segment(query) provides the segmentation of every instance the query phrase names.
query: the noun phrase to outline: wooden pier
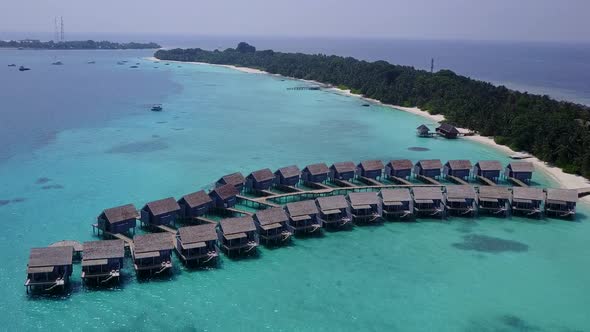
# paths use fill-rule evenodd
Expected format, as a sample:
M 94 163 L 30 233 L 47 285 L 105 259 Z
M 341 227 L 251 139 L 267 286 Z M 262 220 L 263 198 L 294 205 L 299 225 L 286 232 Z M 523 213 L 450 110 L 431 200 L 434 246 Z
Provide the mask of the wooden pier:
M 362 176 L 360 176 L 359 175 L 358 180 L 368 185 L 374 186 L 378 186 L 383 184 L 382 183 L 374 179 Z
M 458 177 L 450 175 L 447 175 L 446 177 L 453 182 L 458 184 L 461 185 L 468 185 L 470 184 L 466 181 Z
M 335 184 L 341 187 L 355 187 L 358 186 L 354 184 L 347 180 L 335 179 L 333 180 L 334 184 Z
M 395 176 L 390 176 L 389 179 L 390 180 L 396 183 L 408 186 L 414 185 L 411 182 L 403 178 Z
M 211 219 L 205 218 L 207 217 L 195 217 L 195 220 L 201 223 L 206 224 L 217 224 L 217 222 Z
M 260 205 L 268 208 L 269 207 L 279 207 L 279 205 L 272 203 L 267 201 L 268 197 L 253 198 L 240 195 L 236 196 L 239 200 L 244 201 L 247 205 L 248 203 L 253 206 L 255 207 L 260 206 Z M 304 192 L 302 191 L 304 190 L 299 190 L 295 192 L 294 193 Z
M 429 183 L 433 185 L 441 186 L 441 183 L 436 180 L 433 178 L 421 175 L 416 175 L 417 178 L 422 181 L 426 183 Z
M 517 185 L 521 187 L 528 187 L 528 185 L 522 181 L 513 177 L 508 177 L 508 180 Z
M 497 184 L 493 181 L 485 177 L 477 175 L 476 178 L 482 183 L 489 186 L 496 186 Z
M 225 210 L 235 214 L 237 214 L 249 216 L 253 216 L 254 214 L 254 213 L 238 209 L 234 208 L 226 208 Z
M 171 233 L 172 234 L 176 234 L 177 230 L 168 226 L 164 225 L 157 225 L 156 228 L 161 230 L 165 232 Z

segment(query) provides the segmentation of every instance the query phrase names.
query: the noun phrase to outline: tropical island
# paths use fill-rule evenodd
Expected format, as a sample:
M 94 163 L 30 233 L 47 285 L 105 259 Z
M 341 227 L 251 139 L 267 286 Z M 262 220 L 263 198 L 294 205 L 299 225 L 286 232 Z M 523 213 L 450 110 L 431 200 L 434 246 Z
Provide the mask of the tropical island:
M 136 42 L 122 43 L 106 41 L 96 41 L 92 40 L 80 41 L 61 41 L 57 42 L 51 41 L 43 41 L 31 39 L 27 39 L 23 40 L 18 40 L 0 41 L 0 48 L 11 48 L 34 49 L 63 50 L 74 50 L 97 49 L 115 50 L 122 49 L 157 49 L 162 47 L 159 44 L 151 42 L 147 43 L 140 43 Z
M 411 67 L 391 64 L 385 61 L 367 62 L 348 57 L 319 54 L 285 53 L 268 50 L 259 51 L 253 46 L 243 42 L 236 47 L 224 50 L 182 49 L 158 50 L 154 55 L 156 59 L 248 67 L 283 76 L 320 82 L 341 88 L 387 104 L 408 107 L 417 107 L 430 113 L 444 115 L 446 121 L 458 126 L 474 130 L 484 136 L 493 136 L 496 143 L 508 146 L 515 150 L 526 150 L 542 160 L 554 164 L 569 173 L 590 177 L 590 122 L 590 107 L 569 102 L 555 100 L 549 97 L 516 91 L 459 75 L 449 70 L 443 70 L 433 73 Z

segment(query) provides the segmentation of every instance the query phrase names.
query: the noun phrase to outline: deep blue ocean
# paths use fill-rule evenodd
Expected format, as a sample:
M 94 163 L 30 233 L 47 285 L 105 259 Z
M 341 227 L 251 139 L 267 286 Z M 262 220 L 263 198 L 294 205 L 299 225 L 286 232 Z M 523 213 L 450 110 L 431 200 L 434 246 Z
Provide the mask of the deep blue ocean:
M 138 282 L 128 259 L 121 285 L 99 291 L 81 285 L 79 264 L 75 265 L 71 286 L 64 295 L 49 297 L 28 297 L 23 286 L 29 249 L 65 239 L 95 240 L 90 226 L 102 209 L 128 203 L 141 207 L 147 201 L 208 188 L 219 176 L 236 171 L 247 172 L 266 167 L 274 169 L 285 165 L 370 159 L 496 159 L 506 163 L 510 159 L 500 151 L 465 140 L 421 139 L 413 131 L 419 124 L 435 125 L 421 117 L 380 105 L 362 106 L 366 101 L 327 90 L 295 92 L 287 88 L 303 84 L 293 80 L 206 65 L 152 63 L 150 51 L 58 51 L 0 50 L 0 210 L 2 263 L 0 267 L 0 329 L 9 331 L 102 329 L 117 330 L 259 331 L 263 329 L 282 331 L 388 330 L 401 331 L 581 331 L 590 327 L 587 305 L 590 301 L 589 206 L 581 203 L 575 222 L 552 219 L 498 218 L 427 220 L 414 223 L 387 223 L 378 227 L 355 227 L 352 231 L 330 232 L 319 238 L 296 238 L 291 245 L 277 249 L 261 248 L 258 257 L 235 261 L 222 256 L 218 269 L 188 270 L 176 259 L 171 277 Z M 336 53 L 374 59 L 385 57 L 427 68 L 432 54 L 419 59 L 420 49 L 439 50 L 437 64 L 462 65 L 466 75 L 470 66 L 506 81 L 530 55 L 521 44 L 492 52 L 494 44 L 463 43 L 464 51 L 456 44 L 434 46 L 424 42 L 392 42 L 389 47 L 374 41 L 247 40 L 262 48 Z M 572 60 L 561 63 L 549 54 L 556 51 L 562 57 L 588 53 L 587 47 L 538 46 L 547 68 L 547 81 L 564 88 L 569 82 L 554 73 L 574 66 Z M 163 46 L 198 46 L 209 48 L 230 46 L 245 38 L 205 39 L 161 38 Z M 482 54 L 500 59 L 495 66 L 475 65 Z M 539 186 L 558 185 L 538 171 L 533 180 Z M 569 91 L 580 98 L 589 97 L 585 89 L 572 87 Z M 530 78 L 521 84 L 542 87 L 545 81 Z M 150 104 L 163 103 L 164 112 L 149 112 Z M 11 64 L 30 66 L 31 71 L 19 72 Z M 582 81 L 587 73 L 573 70 L 571 75 Z M 50 65 L 58 59 L 64 66 Z M 588 58 L 578 60 L 588 66 Z

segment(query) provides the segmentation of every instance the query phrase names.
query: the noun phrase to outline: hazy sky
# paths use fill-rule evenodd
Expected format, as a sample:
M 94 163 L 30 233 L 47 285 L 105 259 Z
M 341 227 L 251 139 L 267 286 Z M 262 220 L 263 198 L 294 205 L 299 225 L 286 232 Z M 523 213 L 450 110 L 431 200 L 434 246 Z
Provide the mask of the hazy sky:
M 148 33 L 202 35 L 336 36 L 413 38 L 428 39 L 470 39 L 590 41 L 590 0 L 368 0 L 178 0 L 174 1 L 157 0 L 0 0 L 0 32 L 53 32 L 53 16 L 63 15 L 67 32 Z

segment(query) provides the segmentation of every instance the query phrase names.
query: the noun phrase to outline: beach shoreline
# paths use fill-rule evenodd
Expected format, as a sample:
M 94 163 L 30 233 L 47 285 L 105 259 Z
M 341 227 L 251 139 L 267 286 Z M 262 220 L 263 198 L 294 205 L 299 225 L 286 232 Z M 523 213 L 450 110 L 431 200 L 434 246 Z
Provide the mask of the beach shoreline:
M 575 189 L 590 186 L 590 180 L 578 175 L 565 173 L 562 169 L 551 165 L 533 156 L 524 160 L 533 162 L 535 169 L 542 172 L 558 184 L 561 188 L 570 189 Z M 382 106 L 391 108 L 395 110 L 406 112 L 419 116 L 434 122 L 439 123 L 445 120 L 444 115 L 438 114 L 434 115 L 417 107 L 406 107 L 382 103 L 381 101 L 356 94 L 349 90 L 342 89 L 316 81 L 299 79 L 301 81 L 320 85 L 326 87 L 333 92 L 347 96 L 355 97 Z M 272 74 L 262 70 L 252 68 L 229 65 L 213 64 L 201 62 L 192 62 L 169 60 L 161 60 L 154 57 L 150 57 L 146 60 L 155 61 L 163 61 L 177 63 L 187 63 L 191 64 L 215 66 L 231 69 L 250 74 L 263 74 L 283 77 L 277 74 Z M 498 144 L 492 138 L 476 134 L 472 136 L 465 136 L 462 138 L 484 145 L 494 148 L 508 155 L 518 153 L 507 146 Z M 590 202 L 590 197 L 586 197 L 583 201 Z M 470 129 L 458 128 L 459 130 L 464 132 Z M 294 79 L 290 77 L 285 78 Z

